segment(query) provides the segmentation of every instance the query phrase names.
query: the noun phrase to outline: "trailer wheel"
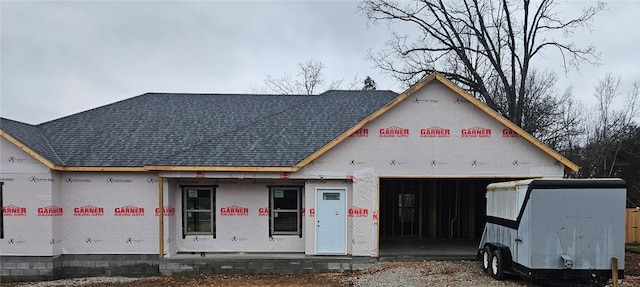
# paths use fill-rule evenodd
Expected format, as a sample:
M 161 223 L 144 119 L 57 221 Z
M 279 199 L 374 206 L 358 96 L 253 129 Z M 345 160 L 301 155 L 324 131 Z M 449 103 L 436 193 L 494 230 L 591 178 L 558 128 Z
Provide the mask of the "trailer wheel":
M 505 276 L 503 268 L 503 261 L 499 250 L 497 249 L 493 251 L 491 258 L 490 275 L 494 278 L 498 280 L 501 280 L 505 278 Z
M 489 246 L 485 246 L 481 252 L 481 256 L 482 264 L 483 271 L 490 275 L 490 271 L 491 259 L 492 261 L 491 256 L 492 254 L 490 249 Z

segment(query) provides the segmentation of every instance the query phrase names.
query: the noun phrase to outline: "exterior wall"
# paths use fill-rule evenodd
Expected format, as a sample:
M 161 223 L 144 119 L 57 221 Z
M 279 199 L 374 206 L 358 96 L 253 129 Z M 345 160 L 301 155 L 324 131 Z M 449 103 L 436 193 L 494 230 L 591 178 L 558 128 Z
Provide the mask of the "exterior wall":
M 0 167 L 0 180 L 4 182 L 3 191 L 4 238 L 0 239 L 0 250 L 3 255 L 49 256 L 54 254 L 53 246 L 56 241 L 53 229 L 53 222 L 60 214 L 56 193 L 58 178 L 48 168 L 3 138 L 0 141 L 1 162 Z
M 373 204 L 363 191 L 356 195 L 354 182 L 346 179 L 336 180 L 295 180 L 259 178 L 265 174 L 251 173 L 235 173 L 231 175 L 227 173 L 206 172 L 201 175 L 205 178 L 193 178 L 195 173 L 181 173 L 164 172 L 167 182 L 168 196 L 165 196 L 165 205 L 175 209 L 175 214 L 165 218 L 165 252 L 170 256 L 180 253 L 198 252 L 303 252 L 310 255 L 316 254 L 315 247 L 315 193 L 317 188 L 328 188 L 345 189 L 347 197 L 347 210 L 352 212 L 347 219 L 347 254 L 351 254 L 359 248 L 366 250 L 367 256 L 371 256 L 369 244 L 365 247 L 359 246 L 371 241 L 372 234 L 365 235 L 366 241 L 353 231 L 353 222 L 364 221 L 372 225 L 371 217 L 352 213 L 354 209 L 366 209 L 367 215 Z M 269 238 L 269 214 L 260 214 L 260 210 L 266 210 L 269 206 L 269 186 L 303 186 L 303 219 L 302 238 L 294 235 L 277 235 Z M 216 239 L 212 236 L 188 235 L 182 238 L 182 222 L 183 214 L 181 186 L 215 186 L 216 214 Z M 220 208 L 234 206 L 248 207 L 248 213 L 242 215 L 220 216 Z M 362 181 L 357 183 L 362 191 L 370 182 Z M 360 201 L 360 206 L 351 203 Z M 273 178 L 281 174 L 272 174 Z M 236 178 L 227 178 L 232 175 Z
M 4 281 L 45 280 L 77 276 L 114 275 L 140 276 L 158 274 L 157 235 L 158 221 L 153 212 L 157 204 L 157 193 L 158 183 L 156 173 L 108 173 L 54 172 L 3 138 L 0 141 L 0 181 L 4 182 L 3 191 L 4 238 L 0 239 L 0 275 Z M 118 213 L 114 210 L 129 205 L 139 207 L 138 213 Z
M 109 173 L 53 172 L 27 154 L 3 139 L 2 144 L 2 168 L 0 177 L 5 184 L 3 189 L 4 229 L 5 238 L 0 241 L 1 255 L 42 256 L 64 254 L 157 254 L 157 218 L 153 212 L 157 204 L 157 177 L 152 173 Z M 134 212 L 118 212 L 124 207 L 134 207 Z
M 168 235 L 170 253 L 187 252 L 305 252 L 305 216 L 303 216 L 303 236 L 293 235 L 279 235 L 269 236 L 269 186 L 297 186 L 304 187 L 304 181 L 278 180 L 204 179 L 185 178 L 170 180 L 169 204 L 175 206 L 175 215 L 170 219 L 171 231 Z M 215 186 L 216 224 L 216 237 L 208 235 L 186 235 L 183 239 L 182 230 L 183 209 L 182 204 L 182 186 Z M 247 208 L 248 213 L 228 214 L 221 213 L 221 209 L 232 206 Z M 302 195 L 304 204 L 306 194 L 303 189 Z
M 158 182 L 156 173 L 70 172 L 65 172 L 60 174 L 59 186 L 62 191 L 60 197 L 64 211 L 61 238 L 62 254 L 158 254 L 158 219 L 155 211 L 158 204 Z

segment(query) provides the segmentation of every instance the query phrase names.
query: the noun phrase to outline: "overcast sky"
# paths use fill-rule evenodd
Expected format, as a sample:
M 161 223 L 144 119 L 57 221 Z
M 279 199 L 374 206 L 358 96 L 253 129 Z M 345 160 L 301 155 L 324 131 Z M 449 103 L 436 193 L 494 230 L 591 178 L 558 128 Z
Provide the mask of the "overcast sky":
M 276 2 L 272 1 L 234 2 L 203 1 L 191 2 L 163 1 L 2 1 L 0 5 L 1 44 L 0 57 L 0 112 L 2 117 L 33 124 L 37 124 L 149 92 L 218 93 L 251 93 L 263 90 L 266 75 L 277 77 L 287 73 L 296 75 L 297 63 L 313 59 L 323 62 L 326 66 L 325 75 L 330 80 L 342 80 L 345 87 L 356 77 L 360 80 L 368 75 L 378 83 L 378 88 L 402 92 L 403 86 L 378 70 L 366 57 L 368 50 L 381 50 L 391 31 L 404 28 L 394 25 L 372 25 L 357 9 L 358 1 L 328 1 L 318 2 L 298 1 Z M 583 65 L 580 73 L 563 74 L 557 56 L 547 55 L 546 62 L 538 62 L 539 67 L 556 70 L 561 79 L 559 90 L 572 84 L 575 97 L 587 105 L 591 104 L 594 82 L 609 72 L 622 77 L 626 84 L 640 77 L 640 1 L 609 1 L 608 8 L 596 18 L 593 32 L 578 33 L 574 37 L 575 43 L 584 45 L 593 43 L 601 53 L 601 67 Z M 571 13 L 595 2 L 591 1 L 559 1 L 559 12 Z

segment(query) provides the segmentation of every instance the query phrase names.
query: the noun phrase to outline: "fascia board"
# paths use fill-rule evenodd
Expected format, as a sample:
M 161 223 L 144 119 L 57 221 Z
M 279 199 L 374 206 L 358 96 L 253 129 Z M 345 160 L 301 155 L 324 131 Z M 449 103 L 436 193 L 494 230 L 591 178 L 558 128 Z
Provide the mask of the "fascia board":
M 458 175 L 454 174 L 448 175 L 388 175 L 382 174 L 377 176 L 378 178 L 385 179 L 392 179 L 396 178 L 403 179 L 431 179 L 429 178 L 438 179 L 491 179 L 495 178 L 500 179 L 512 179 L 516 180 L 521 179 L 539 178 L 543 178 L 543 175 L 522 175 L 504 174 L 500 175 L 496 174 L 480 175 Z
M 145 166 L 143 170 L 150 171 L 189 171 L 204 172 L 208 171 L 229 172 L 294 172 L 298 170 L 298 168 L 292 167 L 280 167 L 258 166 Z

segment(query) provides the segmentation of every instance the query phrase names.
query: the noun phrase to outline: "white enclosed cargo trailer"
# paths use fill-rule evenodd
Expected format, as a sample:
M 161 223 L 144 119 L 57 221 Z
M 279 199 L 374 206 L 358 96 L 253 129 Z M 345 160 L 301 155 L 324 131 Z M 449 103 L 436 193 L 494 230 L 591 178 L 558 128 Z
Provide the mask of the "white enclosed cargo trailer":
M 479 256 L 484 270 L 496 279 L 503 279 L 507 273 L 534 279 L 573 279 L 600 280 L 612 278 L 612 269 L 616 268 L 621 278 L 624 274 L 626 183 L 620 179 L 534 179 L 491 184 L 487 188 L 487 213 L 486 223 L 479 247 Z M 613 258 L 617 258 L 617 266 L 612 266 Z

